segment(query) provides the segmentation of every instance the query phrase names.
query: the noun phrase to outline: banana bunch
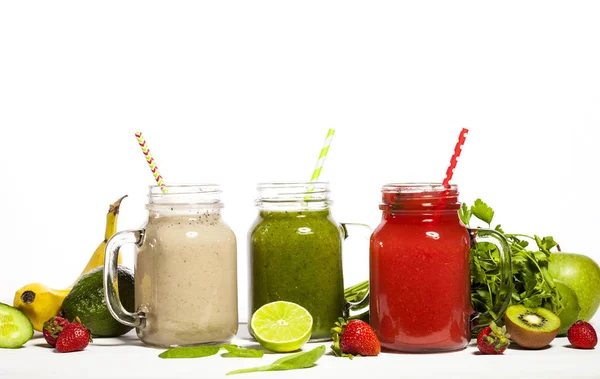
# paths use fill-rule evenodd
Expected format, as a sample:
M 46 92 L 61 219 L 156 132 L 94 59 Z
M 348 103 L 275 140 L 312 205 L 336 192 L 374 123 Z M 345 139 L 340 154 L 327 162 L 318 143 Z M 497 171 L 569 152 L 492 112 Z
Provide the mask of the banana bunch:
M 79 276 L 69 288 L 65 289 L 54 289 L 40 283 L 35 283 L 29 284 L 23 287 L 16 292 L 13 302 L 14 307 L 18 308 L 29 318 L 33 325 L 35 330 L 42 331 L 44 322 L 54 316 L 58 315 L 64 299 L 68 294 L 73 286 L 79 278 L 95 268 L 104 265 L 105 248 L 107 241 L 116 233 L 119 210 L 121 202 L 128 195 L 125 195 L 114 203 L 110 205 L 106 218 L 106 223 L 104 240 L 98 246 L 90 258 L 87 264 Z M 119 264 L 121 259 L 119 256 Z

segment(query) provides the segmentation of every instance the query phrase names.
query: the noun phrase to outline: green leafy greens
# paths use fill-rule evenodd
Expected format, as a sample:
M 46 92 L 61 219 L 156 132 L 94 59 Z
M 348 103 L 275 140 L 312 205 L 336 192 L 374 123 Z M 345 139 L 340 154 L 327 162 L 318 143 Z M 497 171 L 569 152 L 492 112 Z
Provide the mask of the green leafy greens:
M 560 296 L 551 277 L 548 272 L 548 265 L 552 252 L 549 250 L 558 245 L 552 237 L 542 237 L 505 233 L 499 223 L 493 229 L 504 235 L 509 243 L 512 262 L 512 274 L 513 288 L 511 298 L 511 304 L 522 304 L 527 307 L 546 307 L 558 314 L 562 308 Z M 503 297 L 501 291 L 500 256 L 496 247 L 489 243 L 478 243 L 471 249 L 471 297 L 475 311 L 480 314 L 478 324 L 486 325 L 493 321 L 502 324 L 502 314 L 495 313 L 501 308 Z M 461 220 L 466 226 L 471 226 L 472 216 L 485 223 L 488 228 L 492 228 L 494 210 L 478 198 L 470 208 L 464 202 L 458 214 Z M 532 247 L 530 241 L 535 243 L 537 249 Z
M 264 354 L 264 350 L 255 349 L 251 349 L 245 348 L 230 344 L 222 346 L 229 352 L 222 354 L 222 357 L 247 358 L 261 358 Z
M 276 371 L 309 368 L 314 366 L 316 361 L 325 353 L 326 349 L 325 344 L 308 351 L 294 354 L 278 359 L 269 365 L 252 368 L 237 370 L 229 372 L 225 375 L 231 375 L 245 373 L 264 371 Z
M 228 351 L 221 356 L 223 357 L 252 358 L 261 358 L 264 354 L 264 350 L 250 349 L 231 344 L 224 344 L 226 345 L 208 346 L 180 347 L 169 349 L 159 355 L 160 358 L 196 358 L 216 355 L 222 348 Z M 245 369 L 242 369 L 229 372 L 225 375 L 230 375 L 262 371 L 275 371 L 290 370 L 308 368 L 315 366 L 315 362 L 325 353 L 326 349 L 324 344 L 312 350 L 289 355 L 281 358 L 268 365 Z
M 211 356 L 217 354 L 221 348 L 221 346 L 195 346 L 193 347 L 183 347 L 173 348 L 165 351 L 158 356 L 161 358 L 169 359 L 172 358 L 195 358 Z
M 223 354 L 222 357 L 251 358 L 261 358 L 264 354 L 264 350 L 250 349 L 231 344 L 225 344 L 227 345 L 206 346 L 180 347 L 169 349 L 160 354 L 159 357 L 164 359 L 185 358 L 196 358 L 212 356 L 217 354 L 222 349 L 227 350 L 227 353 Z

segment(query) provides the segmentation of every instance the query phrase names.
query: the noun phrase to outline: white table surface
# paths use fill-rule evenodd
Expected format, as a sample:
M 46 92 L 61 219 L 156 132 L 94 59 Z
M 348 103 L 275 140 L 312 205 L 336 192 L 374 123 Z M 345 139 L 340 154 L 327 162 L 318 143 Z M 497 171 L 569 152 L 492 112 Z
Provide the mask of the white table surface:
M 557 338 L 546 350 L 530 351 L 510 347 L 502 356 L 480 356 L 473 340 L 467 349 L 458 352 L 435 354 L 407 354 L 383 353 L 376 357 L 365 357 L 352 360 L 332 356 L 329 348 L 330 342 L 325 342 L 328 352 L 317 362 L 317 366 L 310 369 L 243 374 L 231 378 L 305 378 L 309 377 L 322 378 L 351 377 L 361 378 L 388 377 L 392 378 L 407 377 L 429 377 L 444 378 L 448 377 L 475 378 L 508 377 L 531 378 L 600 377 L 600 346 L 593 350 L 580 350 L 571 348 L 567 338 Z M 133 331 L 119 338 L 97 339 L 82 352 L 63 354 L 57 353 L 46 344 L 41 334 L 37 332 L 33 339 L 20 349 L 0 349 L 0 378 L 59 378 L 63 379 L 80 378 L 226 378 L 225 373 L 232 370 L 269 364 L 282 355 L 268 353 L 261 359 L 241 358 L 222 358 L 220 353 L 216 356 L 192 359 L 159 359 L 158 354 L 164 350 L 143 346 Z M 242 324 L 238 334 L 232 343 L 248 347 L 260 347 L 249 337 L 246 324 Z M 321 345 L 318 343 L 308 343 L 302 350 L 306 350 Z M 597 316 L 593 322 L 598 330 L 599 321 Z

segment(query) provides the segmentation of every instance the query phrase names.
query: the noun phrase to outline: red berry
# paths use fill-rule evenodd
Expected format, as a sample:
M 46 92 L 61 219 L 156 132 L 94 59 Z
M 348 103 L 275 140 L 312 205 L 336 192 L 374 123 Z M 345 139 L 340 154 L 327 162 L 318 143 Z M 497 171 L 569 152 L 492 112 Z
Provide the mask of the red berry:
M 380 353 L 381 349 L 380 343 L 370 325 L 362 320 L 351 320 L 347 323 L 342 318 L 332 330 L 333 334 L 334 344 L 332 348 L 337 355 L 351 357 L 355 355 L 366 356 L 376 356 Z
M 79 351 L 84 350 L 92 339 L 89 330 L 82 325 L 78 320 L 65 326 L 60 334 L 56 343 L 56 350 L 61 353 L 68 352 Z
M 584 321 L 579 320 L 570 327 L 568 331 L 568 339 L 571 344 L 575 347 L 583 349 L 593 349 L 596 345 L 598 341 L 597 335 L 595 329 L 588 323 Z
M 510 344 L 510 335 L 506 331 L 506 327 L 499 328 L 494 322 L 489 326 L 485 327 L 479 334 L 477 340 L 477 344 L 479 351 L 483 354 L 502 354 Z
M 43 326 L 43 335 L 48 344 L 52 347 L 55 347 L 57 339 L 60 334 L 65 326 L 69 324 L 68 320 L 64 318 L 60 317 L 53 317 L 45 322 Z

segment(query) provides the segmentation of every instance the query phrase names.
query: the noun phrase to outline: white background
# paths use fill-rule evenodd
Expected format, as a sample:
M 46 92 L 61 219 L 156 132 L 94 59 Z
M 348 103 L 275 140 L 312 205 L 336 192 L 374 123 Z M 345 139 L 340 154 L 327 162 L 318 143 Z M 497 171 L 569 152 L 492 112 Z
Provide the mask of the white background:
M 453 181 L 460 186 L 462 201 L 471 202 L 480 196 L 496 210 L 496 219 L 509 232 L 553 235 L 565 250 L 589 255 L 599 261 L 598 151 L 600 116 L 600 9 L 596 2 L 405 2 L 246 1 L 192 2 L 57 1 L 49 2 L 3 2 L 0 6 L 0 299 L 10 303 L 15 290 L 31 281 L 61 288 L 72 283 L 103 236 L 107 205 L 126 193 L 118 229 L 136 228 L 144 222 L 145 194 L 153 179 L 132 133 L 142 129 L 167 183 L 215 182 L 223 185 L 226 217 L 239 239 L 240 317 L 246 318 L 246 233 L 255 216 L 255 184 L 262 181 L 308 180 L 328 127 L 337 129 L 321 179 L 332 182 L 335 219 L 378 225 L 380 185 L 394 181 L 441 181 L 461 127 L 471 129 Z M 346 257 L 347 285 L 366 274 L 366 250 Z

